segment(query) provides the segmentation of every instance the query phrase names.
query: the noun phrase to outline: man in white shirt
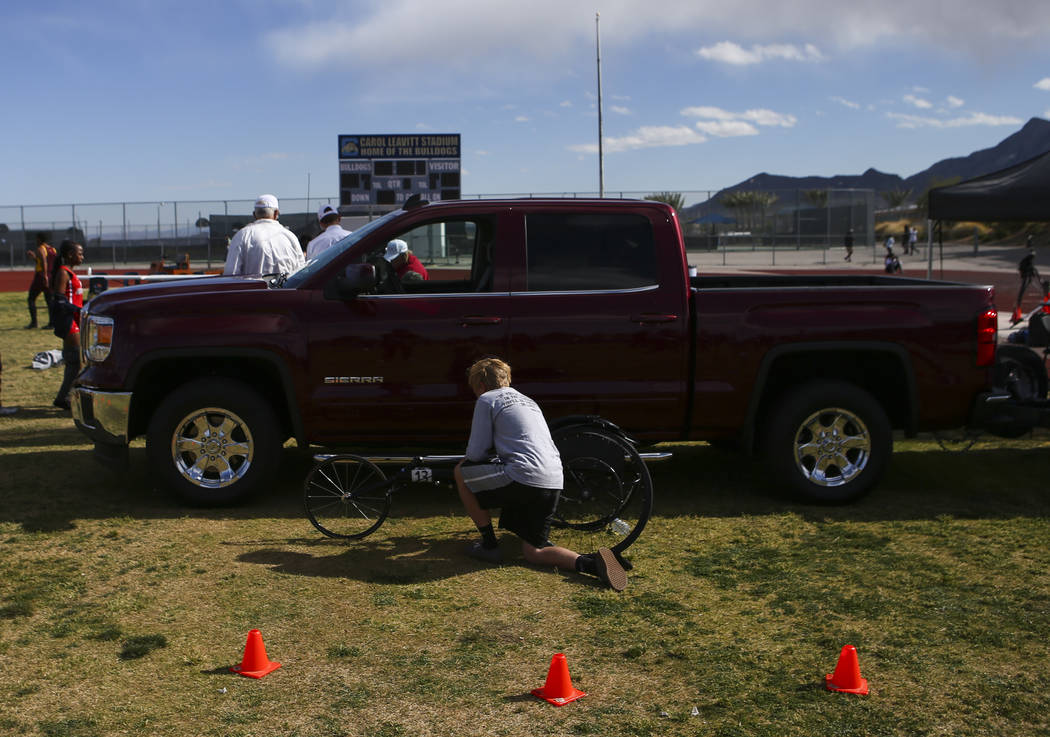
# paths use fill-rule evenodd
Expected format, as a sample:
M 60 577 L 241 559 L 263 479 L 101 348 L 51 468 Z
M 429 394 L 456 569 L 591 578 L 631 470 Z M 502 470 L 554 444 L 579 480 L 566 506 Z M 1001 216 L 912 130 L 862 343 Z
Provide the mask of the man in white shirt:
M 335 243 L 351 233 L 341 227 L 341 216 L 337 209 L 328 203 L 318 209 L 318 219 L 324 231 L 307 244 L 306 256 L 307 261 L 313 260 Z
M 253 275 L 291 273 L 302 267 L 305 261 L 299 240 L 293 233 L 278 222 L 279 210 L 278 199 L 273 195 L 265 194 L 259 196 L 254 205 L 254 222 L 237 231 L 230 243 L 223 273 L 227 275 Z

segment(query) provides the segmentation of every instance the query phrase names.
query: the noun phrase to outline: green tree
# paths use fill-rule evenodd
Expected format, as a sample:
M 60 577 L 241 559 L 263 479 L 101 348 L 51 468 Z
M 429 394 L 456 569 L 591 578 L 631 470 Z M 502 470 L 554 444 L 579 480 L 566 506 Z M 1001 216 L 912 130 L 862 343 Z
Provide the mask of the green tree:
M 754 193 L 742 190 L 736 190 L 723 195 L 722 200 L 722 204 L 734 212 L 737 222 L 745 227 L 750 228 L 750 218 L 749 216 Z
M 660 202 L 670 205 L 676 212 L 680 212 L 685 207 L 685 196 L 679 192 L 662 191 L 651 194 L 644 197 L 645 200 Z
M 768 210 L 779 200 L 774 192 L 738 190 L 723 195 L 722 202 L 725 206 L 735 211 L 738 222 L 742 222 L 747 228 L 753 230 L 764 224 Z
M 812 206 L 819 208 L 826 208 L 829 200 L 829 194 L 827 189 L 817 189 L 815 190 L 807 190 L 803 191 L 803 196 Z
M 906 201 L 911 194 L 912 190 L 908 189 L 895 189 L 879 193 L 889 208 L 894 209 L 901 207 Z

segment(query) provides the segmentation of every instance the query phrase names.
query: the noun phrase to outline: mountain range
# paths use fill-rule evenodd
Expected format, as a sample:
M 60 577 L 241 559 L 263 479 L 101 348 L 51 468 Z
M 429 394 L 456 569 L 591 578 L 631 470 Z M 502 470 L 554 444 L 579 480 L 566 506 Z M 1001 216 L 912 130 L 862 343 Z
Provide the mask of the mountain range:
M 1002 169 L 1050 151 L 1050 121 L 1033 117 L 1018 131 L 1009 136 L 993 147 L 976 151 L 966 156 L 943 159 L 924 170 L 904 178 L 898 175 L 881 172 L 871 167 L 861 175 L 850 175 L 794 177 L 762 173 L 722 190 L 711 199 L 719 202 L 723 194 L 735 191 L 856 189 L 870 189 L 880 192 L 910 190 L 908 201 L 913 202 L 933 184 L 956 178 L 965 180 Z

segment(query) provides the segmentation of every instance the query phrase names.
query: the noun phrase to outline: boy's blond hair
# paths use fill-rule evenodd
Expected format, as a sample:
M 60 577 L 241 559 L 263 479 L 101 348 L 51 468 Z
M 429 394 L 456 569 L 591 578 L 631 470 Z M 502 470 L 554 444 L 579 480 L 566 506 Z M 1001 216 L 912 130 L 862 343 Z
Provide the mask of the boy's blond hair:
M 480 388 L 487 392 L 496 389 L 511 386 L 511 367 L 506 363 L 498 358 L 483 358 L 475 363 L 468 369 L 468 382 L 472 388 Z

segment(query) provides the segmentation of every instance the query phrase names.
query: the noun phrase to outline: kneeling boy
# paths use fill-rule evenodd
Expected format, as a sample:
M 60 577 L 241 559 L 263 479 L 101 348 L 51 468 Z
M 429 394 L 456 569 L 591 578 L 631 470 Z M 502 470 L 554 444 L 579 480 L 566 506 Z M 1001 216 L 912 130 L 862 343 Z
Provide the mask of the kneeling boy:
M 563 483 L 561 459 L 540 409 L 533 400 L 511 388 L 511 367 L 498 358 L 487 358 L 473 364 L 468 373 L 468 381 L 477 398 L 465 459 L 454 469 L 457 487 L 466 511 L 481 532 L 482 539 L 467 550 L 471 556 L 494 563 L 502 560 L 488 509 L 500 508 L 500 527 L 518 535 L 523 541 L 523 555 L 529 563 L 552 566 L 595 576 L 619 592 L 626 586 L 626 573 L 613 552 L 606 547 L 585 556 L 552 544 L 548 539 L 551 521 Z M 496 458 L 489 461 L 494 450 Z

